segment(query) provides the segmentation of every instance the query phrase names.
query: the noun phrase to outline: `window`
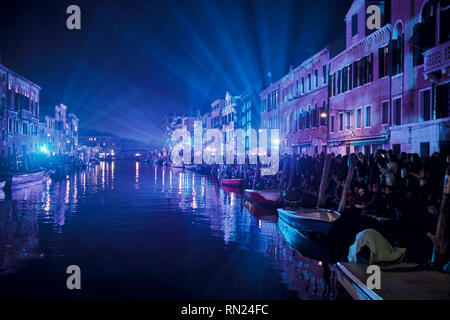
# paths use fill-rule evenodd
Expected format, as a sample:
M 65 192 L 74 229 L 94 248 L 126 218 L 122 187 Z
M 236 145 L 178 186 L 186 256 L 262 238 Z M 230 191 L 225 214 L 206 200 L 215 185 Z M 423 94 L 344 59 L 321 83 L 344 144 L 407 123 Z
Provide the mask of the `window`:
M 339 131 L 343 131 L 344 125 L 344 117 L 343 113 L 340 113 L 339 116 Z
M 352 17 L 352 36 L 355 36 L 358 32 L 358 19 L 357 14 L 354 14 Z
M 378 52 L 379 60 L 379 78 L 382 78 L 388 75 L 388 65 L 389 59 L 388 54 L 389 50 L 387 46 L 382 48 L 381 49 L 380 47 Z
M 348 81 L 348 69 L 346 68 L 345 67 L 342 71 L 342 92 L 346 92 L 347 91 Z
M 334 75 L 335 74 L 331 74 L 329 75 L 328 86 L 328 92 L 330 97 L 333 97 L 335 94 L 334 76 Z
M 323 79 L 322 83 L 325 84 L 327 83 L 327 73 L 326 69 L 327 71 L 326 65 L 323 65 L 322 70 L 322 77 L 323 75 L 322 81 Z
M 428 158 L 430 154 L 430 143 L 428 142 L 421 142 L 420 145 L 420 155 L 422 159 Z
M 330 118 L 330 132 L 334 133 L 335 129 L 335 117 L 333 114 Z
M 366 83 L 372 82 L 373 80 L 373 53 L 372 53 L 366 57 Z
M 388 124 L 389 118 L 389 102 L 387 101 L 383 102 L 382 103 L 382 124 Z
M 399 144 L 393 144 L 392 147 L 394 154 L 399 155 L 400 155 L 401 151 L 401 145 Z
M 419 96 L 420 102 L 420 120 L 422 121 L 426 121 L 431 120 L 431 90 L 425 90 L 421 92 L 420 92 Z
M 401 125 L 401 98 L 400 98 L 393 100 L 393 105 L 394 109 L 393 110 L 393 125 Z
M 303 95 L 305 92 L 305 83 L 304 79 L 305 81 L 304 77 L 302 77 L 301 84 L 301 91 Z
M 319 73 L 317 68 L 315 71 L 315 87 L 317 88 L 319 85 Z
M 325 126 L 326 124 L 326 117 L 322 116 L 325 115 L 326 115 L 326 106 L 325 102 L 323 102 L 322 107 L 321 106 L 319 115 L 320 119 L 320 126 Z
M 11 118 L 9 118 L 8 125 L 8 132 L 10 132 L 10 134 L 13 130 L 13 122 Z
M 348 82 L 348 90 L 351 90 L 352 88 L 352 65 L 351 63 L 348 67 L 347 65 Z
M 312 84 L 311 73 L 309 73 L 308 76 L 308 90 L 310 91 L 312 88 Z
M 392 40 L 391 44 L 392 50 L 392 75 L 396 75 L 402 73 L 403 71 L 403 66 L 404 44 L 404 34 L 402 34 L 396 39 Z
M 362 112 L 361 107 L 360 109 L 359 107 L 356 111 L 356 121 L 355 126 L 358 130 L 359 129 L 361 128 Z
M 23 122 L 23 129 L 22 133 L 23 135 L 27 135 L 28 133 L 28 126 L 26 122 Z
M 349 130 L 350 130 L 351 126 L 351 114 L 352 113 L 348 112 L 346 114 L 346 129 Z
M 365 127 L 370 127 L 371 125 L 371 106 L 366 106 L 365 109 Z
M 297 78 L 296 82 L 296 86 L 295 93 L 296 91 L 295 95 L 298 96 L 299 92 L 299 82 Z

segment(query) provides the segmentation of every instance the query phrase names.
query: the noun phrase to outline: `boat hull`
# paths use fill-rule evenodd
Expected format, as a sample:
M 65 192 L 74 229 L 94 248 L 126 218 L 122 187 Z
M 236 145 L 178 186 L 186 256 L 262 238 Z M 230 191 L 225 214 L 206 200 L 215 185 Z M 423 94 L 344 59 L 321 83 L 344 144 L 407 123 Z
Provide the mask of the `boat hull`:
M 258 204 L 260 206 L 272 209 L 272 208 L 276 209 L 281 207 L 283 203 L 282 193 L 277 190 L 254 190 L 246 189 L 245 192 L 245 196 L 248 201 Z
M 15 174 L 11 175 L 10 182 L 11 190 L 15 190 L 28 187 L 35 184 L 40 183 L 48 176 L 44 175 L 44 171 L 40 171 L 38 172 L 22 174 Z
M 272 208 L 263 207 L 255 203 L 248 201 L 246 201 L 245 206 L 251 214 L 257 217 L 257 218 L 268 217 L 273 216 L 271 217 L 276 217 L 277 212 L 276 208 L 270 209 Z
M 340 218 L 340 214 L 334 211 L 323 209 L 301 209 L 294 211 L 283 209 L 278 209 L 278 214 L 280 219 L 282 219 L 291 226 L 303 232 L 308 233 L 318 233 L 324 235 L 328 235 L 335 221 Z
M 221 185 L 233 188 L 242 188 L 244 184 L 244 179 L 222 179 L 221 181 Z

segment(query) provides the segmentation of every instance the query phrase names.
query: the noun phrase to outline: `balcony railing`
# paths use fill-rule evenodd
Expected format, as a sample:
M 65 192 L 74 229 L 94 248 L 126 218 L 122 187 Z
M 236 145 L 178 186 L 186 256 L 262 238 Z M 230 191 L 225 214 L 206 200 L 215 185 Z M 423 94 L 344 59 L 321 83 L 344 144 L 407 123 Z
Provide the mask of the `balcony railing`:
M 20 113 L 20 117 L 23 119 L 27 120 L 31 120 L 33 115 L 32 116 L 32 112 L 27 110 L 22 109 Z
M 427 79 L 428 75 L 435 72 L 440 71 L 445 74 L 450 65 L 450 41 L 446 41 L 448 42 L 444 43 L 425 52 L 424 53 L 424 72 Z

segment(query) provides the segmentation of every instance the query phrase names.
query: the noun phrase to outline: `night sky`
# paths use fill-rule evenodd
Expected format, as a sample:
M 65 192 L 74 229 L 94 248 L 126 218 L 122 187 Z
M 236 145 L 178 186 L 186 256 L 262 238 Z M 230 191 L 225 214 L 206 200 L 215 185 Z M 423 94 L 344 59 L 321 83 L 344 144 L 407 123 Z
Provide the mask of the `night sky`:
M 226 90 L 237 94 L 248 86 L 259 86 L 269 71 L 273 74 L 273 79 L 277 80 L 289 70 L 289 65 L 296 66 L 326 45 L 345 38 L 344 17 L 353 0 L 253 0 L 183 0 L 177 1 L 123 0 L 55 1 L 37 0 L 1 1 L 0 20 L 0 50 L 2 54 L 2 64 L 41 86 L 41 113 L 51 112 L 54 105 L 61 102 L 67 105 L 70 111 L 79 116 L 81 130 L 94 129 L 155 144 L 161 137 L 158 122 L 164 114 L 181 113 L 194 116 L 197 110 L 208 111 L 212 101 L 224 97 Z M 66 29 L 66 8 L 72 4 L 80 5 L 82 30 Z

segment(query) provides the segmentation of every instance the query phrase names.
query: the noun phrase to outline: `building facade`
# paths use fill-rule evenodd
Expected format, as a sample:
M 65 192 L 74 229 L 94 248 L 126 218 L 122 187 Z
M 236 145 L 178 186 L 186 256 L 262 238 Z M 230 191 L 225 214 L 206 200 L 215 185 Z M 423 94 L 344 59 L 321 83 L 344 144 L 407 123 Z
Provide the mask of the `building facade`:
M 2 133 L 2 140 L 0 146 L 0 152 L 1 164 L 4 169 L 17 169 L 18 163 L 27 163 L 30 155 L 38 151 L 38 134 L 39 112 L 40 94 L 41 88 L 37 85 L 0 64 L 0 96 L 1 100 L 0 111 L 0 126 Z
M 280 146 L 281 152 L 292 154 L 317 155 L 322 152 L 326 153 L 327 143 L 328 89 L 327 85 L 328 79 L 328 73 L 329 51 L 327 48 L 322 50 L 305 61 L 298 67 L 292 70 L 288 75 L 281 79 L 281 102 L 280 106 L 281 120 L 281 132 Z
M 428 156 L 435 152 L 450 154 L 449 82 L 450 52 L 449 32 L 450 28 L 450 2 L 433 0 L 410 1 L 392 0 L 392 48 L 398 48 L 398 52 L 393 51 L 394 59 L 398 56 L 401 64 L 397 69 L 394 68 L 391 81 L 392 92 L 390 102 L 392 116 L 389 120 L 391 127 L 390 147 L 397 152 L 417 153 L 423 156 Z
M 389 147 L 389 125 L 390 75 L 389 65 L 390 42 L 392 29 L 390 24 L 386 24 L 376 31 L 367 35 L 366 28 L 366 7 L 368 3 L 362 0 L 356 0 L 346 15 L 346 49 L 330 60 L 329 67 L 329 104 L 330 108 L 329 123 L 328 150 L 337 154 L 346 154 L 363 152 L 367 154 L 376 151 L 377 149 Z

